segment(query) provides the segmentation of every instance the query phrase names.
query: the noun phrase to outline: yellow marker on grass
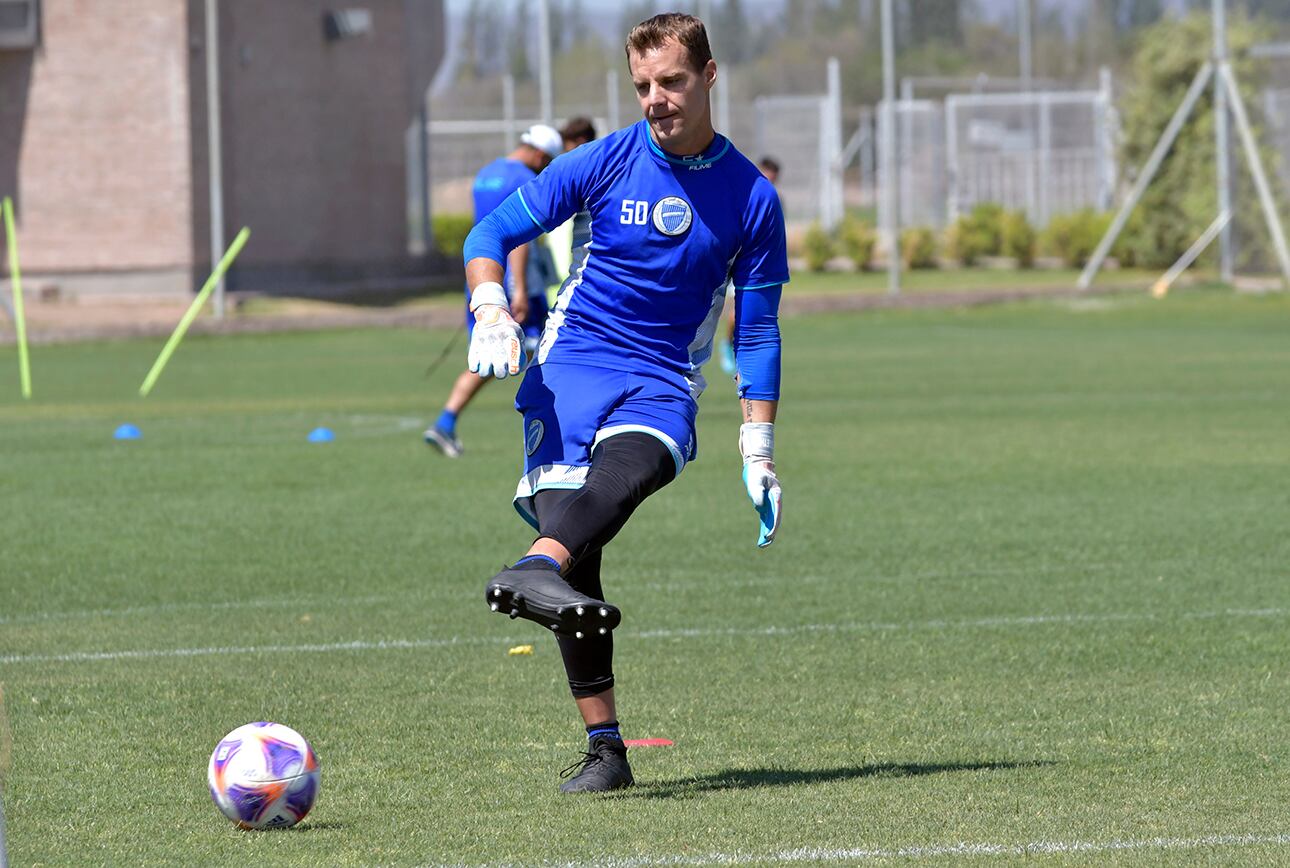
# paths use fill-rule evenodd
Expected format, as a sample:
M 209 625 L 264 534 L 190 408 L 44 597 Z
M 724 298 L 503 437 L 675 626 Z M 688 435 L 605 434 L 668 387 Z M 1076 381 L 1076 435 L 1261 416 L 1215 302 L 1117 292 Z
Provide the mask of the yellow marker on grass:
M 2 203 L 10 272 L 13 289 L 13 308 L 19 357 L 21 392 L 24 399 L 30 399 L 32 393 L 23 301 L 16 236 L 14 225 L 12 200 L 6 196 Z
M 249 228 L 244 227 L 238 234 L 184 315 L 161 352 L 138 392 L 141 397 L 147 396 L 179 343 L 209 297 L 211 293 L 244 245 L 250 234 Z

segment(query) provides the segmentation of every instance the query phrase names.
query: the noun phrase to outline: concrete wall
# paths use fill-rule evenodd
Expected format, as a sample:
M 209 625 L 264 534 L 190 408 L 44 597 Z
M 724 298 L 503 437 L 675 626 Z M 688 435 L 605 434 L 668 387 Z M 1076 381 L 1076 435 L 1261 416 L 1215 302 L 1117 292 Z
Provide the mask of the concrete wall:
M 420 96 L 444 53 L 442 0 L 356 0 L 342 4 L 324 0 L 220 0 L 220 56 L 226 239 L 246 224 L 253 236 L 230 277 L 230 289 L 317 293 L 387 284 L 426 273 L 426 261 L 407 254 L 407 231 L 404 136 Z M 192 58 L 194 199 L 202 213 L 206 208 L 205 86 L 204 57 Z M 361 8 L 371 12 L 372 32 L 348 39 L 328 40 L 324 33 L 324 13 L 336 8 Z M 194 246 L 203 265 L 209 262 L 208 230 L 203 212 L 193 223 Z M 201 0 L 190 0 L 199 11 Z
M 404 134 L 444 53 L 444 0 L 218 0 L 226 244 L 244 224 L 254 233 L 230 277 L 229 288 L 321 294 L 366 285 L 384 286 L 427 273 L 428 261 L 407 254 Z M 210 262 L 204 0 L 44 0 L 41 47 L 34 51 L 0 51 L 0 193 L 16 197 L 23 269 L 35 279 L 54 274 L 61 283 L 94 277 L 106 291 L 189 292 L 207 276 Z M 329 40 L 324 36 L 324 13 L 349 7 L 371 12 L 372 32 L 349 39 Z
M 23 271 L 38 273 L 144 272 L 151 287 L 184 279 L 192 267 L 187 54 L 185 10 L 171 0 L 48 0 L 42 4 L 42 46 L 35 51 L 0 51 L 0 193 L 15 196 Z

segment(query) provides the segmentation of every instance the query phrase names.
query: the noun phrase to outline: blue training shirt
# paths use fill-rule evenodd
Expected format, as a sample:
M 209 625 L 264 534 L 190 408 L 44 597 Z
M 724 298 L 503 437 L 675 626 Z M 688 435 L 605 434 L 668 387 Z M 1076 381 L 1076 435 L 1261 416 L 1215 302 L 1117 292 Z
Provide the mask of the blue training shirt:
M 501 157 L 483 167 L 476 176 L 472 188 L 474 207 L 474 222 L 477 224 L 501 205 L 510 195 L 537 176 L 535 172 L 522 162 L 506 157 Z M 509 279 L 504 277 L 503 284 L 510 290 Z M 504 273 L 507 268 L 507 262 L 502 262 Z
M 591 214 L 591 237 L 584 262 L 564 283 L 538 349 L 538 363 L 568 362 L 612 369 L 683 376 L 696 398 L 705 385 L 698 369 L 710 357 L 728 280 L 739 293 L 767 290 L 777 303 L 779 286 L 789 280 L 782 210 L 774 187 L 725 137 L 717 135 L 703 154 L 685 160 L 665 153 L 653 140 L 645 120 L 558 157 L 543 173 L 520 189 L 516 196 L 537 228 L 545 233 L 585 208 Z

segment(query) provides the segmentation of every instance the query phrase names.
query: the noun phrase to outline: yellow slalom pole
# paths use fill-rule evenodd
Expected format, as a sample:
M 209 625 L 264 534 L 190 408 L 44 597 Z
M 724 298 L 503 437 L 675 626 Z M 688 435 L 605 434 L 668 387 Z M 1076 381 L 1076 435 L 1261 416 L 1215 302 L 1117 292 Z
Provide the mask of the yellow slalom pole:
M 32 393 L 30 370 L 17 244 L 13 213 L 13 206 L 11 198 L 6 196 L 3 201 L 3 218 L 5 226 L 10 274 L 13 288 L 13 306 L 19 358 L 21 392 L 24 399 L 31 399 Z
M 234 240 L 182 318 L 158 357 L 139 390 L 140 397 L 147 396 L 191 324 L 226 271 L 230 266 L 250 236 L 250 229 L 244 226 Z

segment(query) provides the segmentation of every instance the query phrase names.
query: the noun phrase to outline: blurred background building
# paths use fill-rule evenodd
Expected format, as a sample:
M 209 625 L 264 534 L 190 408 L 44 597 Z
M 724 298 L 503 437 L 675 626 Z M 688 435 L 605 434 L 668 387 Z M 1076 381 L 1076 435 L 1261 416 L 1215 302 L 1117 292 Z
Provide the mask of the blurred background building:
M 441 0 L 356 0 L 352 8 L 318 0 L 0 0 L 0 194 L 14 197 L 24 272 L 74 293 L 90 289 L 136 293 L 187 293 L 211 270 L 211 174 L 209 170 L 206 3 L 213 3 L 216 14 L 223 236 L 229 240 L 245 224 L 254 235 L 229 278 L 229 288 L 317 294 L 424 278 L 426 256 L 408 253 L 405 131 L 423 112 L 422 96 L 444 53 L 444 13 Z

